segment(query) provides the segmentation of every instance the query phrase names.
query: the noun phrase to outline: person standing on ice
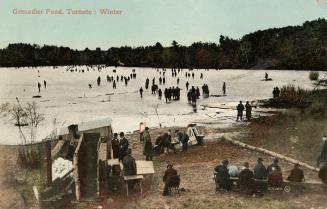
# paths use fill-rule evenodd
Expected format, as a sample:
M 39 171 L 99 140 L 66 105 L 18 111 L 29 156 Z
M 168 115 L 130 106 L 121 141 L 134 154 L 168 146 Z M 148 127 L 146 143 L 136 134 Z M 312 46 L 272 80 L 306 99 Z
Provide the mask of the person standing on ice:
M 143 98 L 143 90 L 142 86 L 139 90 L 140 94 L 140 97 Z
M 47 82 L 44 80 L 44 88 L 46 89 Z
M 100 75 L 97 79 L 97 85 L 100 86 L 101 80 Z
M 227 83 L 223 82 L 223 88 L 222 86 L 223 94 L 224 95 L 226 95 L 226 84 Z
M 189 84 L 188 80 L 186 83 L 186 87 L 188 91 Z
M 40 94 L 40 90 L 41 86 L 40 82 L 38 82 L 38 91 Z
M 241 100 L 237 107 L 237 117 L 236 121 L 238 121 L 239 117 L 241 121 L 243 117 L 244 105 L 243 106 L 242 102 Z

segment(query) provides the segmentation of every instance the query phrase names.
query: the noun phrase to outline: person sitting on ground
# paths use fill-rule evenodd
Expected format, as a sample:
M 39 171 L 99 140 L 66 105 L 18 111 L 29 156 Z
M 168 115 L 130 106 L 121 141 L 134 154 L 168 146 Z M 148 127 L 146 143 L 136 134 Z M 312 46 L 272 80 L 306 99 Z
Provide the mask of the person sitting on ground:
M 254 168 L 254 178 L 257 179 L 262 180 L 267 179 L 267 170 L 265 166 L 264 166 L 262 162 L 263 162 L 263 159 L 259 157 L 257 161 L 257 163 Z
M 321 163 L 319 173 L 318 171 L 318 176 L 322 181 L 323 183 L 327 185 L 327 163 Z
M 135 158 L 132 157 L 131 154 L 132 153 L 130 148 L 128 148 L 127 153 L 123 158 L 122 162 L 123 166 L 124 177 L 125 176 L 130 176 L 137 175 L 137 170 Z M 129 189 L 133 189 L 134 185 L 138 182 L 134 180 L 130 180 L 127 182 L 128 184 Z
M 249 163 L 247 162 L 245 162 L 241 171 L 239 174 L 239 179 L 238 184 L 240 188 L 241 191 L 247 193 L 254 194 L 255 192 L 255 185 L 253 173 L 249 168 Z
M 272 167 L 271 170 L 271 171 L 268 175 L 268 186 L 277 187 L 281 187 L 283 183 L 283 181 L 282 172 L 277 169 L 276 167 Z
M 228 172 L 228 168 L 227 167 L 229 163 L 229 161 L 225 159 L 226 160 L 223 160 L 221 164 L 215 167 L 216 177 L 215 181 L 216 181 L 219 188 L 217 188 L 215 189 L 218 190 L 220 188 L 228 191 L 232 189 L 232 184 L 233 184 L 230 178 L 230 176 Z
M 299 168 L 299 164 L 297 162 L 295 165 L 294 163 L 294 167 L 291 171 L 290 174 L 287 178 L 288 181 L 297 182 L 301 182 L 305 181 L 304 174 L 303 170 Z
M 228 172 L 230 176 L 230 177 L 235 178 L 237 178 L 239 175 L 239 170 L 237 166 L 235 165 L 229 165 L 228 168 Z
M 275 167 L 275 169 L 281 172 L 281 169 L 278 164 L 279 162 L 278 158 L 275 158 L 272 163 L 272 164 L 267 167 L 267 170 L 268 174 L 271 172 L 273 167 Z
M 174 176 L 178 175 L 177 172 L 178 171 L 174 169 L 172 164 L 171 163 L 167 165 L 167 169 L 164 174 L 163 179 L 164 185 L 163 196 L 167 196 L 169 191 L 168 192 L 168 187 L 170 183 L 172 176 Z

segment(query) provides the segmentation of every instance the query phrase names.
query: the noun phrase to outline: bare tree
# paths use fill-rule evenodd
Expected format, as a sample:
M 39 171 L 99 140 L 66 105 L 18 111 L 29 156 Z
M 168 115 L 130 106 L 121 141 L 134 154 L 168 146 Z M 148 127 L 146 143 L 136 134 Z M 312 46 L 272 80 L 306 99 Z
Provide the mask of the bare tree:
M 34 141 L 36 136 L 37 130 L 38 125 L 43 121 L 45 120 L 44 114 L 39 113 L 37 104 L 34 102 L 30 103 L 27 103 L 27 105 L 24 109 L 24 110 L 26 113 L 26 123 L 27 121 L 29 128 L 30 126 L 30 137 L 32 142 Z

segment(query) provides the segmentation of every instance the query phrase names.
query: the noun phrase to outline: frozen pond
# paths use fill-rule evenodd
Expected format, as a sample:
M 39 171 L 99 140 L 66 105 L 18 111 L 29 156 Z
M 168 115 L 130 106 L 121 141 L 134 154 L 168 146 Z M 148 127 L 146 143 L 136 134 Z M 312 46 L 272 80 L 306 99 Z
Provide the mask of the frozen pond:
M 200 104 L 224 104 L 228 107 L 234 108 L 239 100 L 248 101 L 272 97 L 272 89 L 276 86 L 280 87 L 287 84 L 291 84 L 305 88 L 313 88 L 313 82 L 309 80 L 309 71 L 243 70 L 208 70 L 194 70 L 195 78 L 186 78 L 185 73 L 189 70 L 183 70 L 176 76 L 180 78 L 179 88 L 182 88 L 180 101 L 174 101 L 167 104 L 163 99 L 159 101 L 157 95 L 151 95 L 151 91 L 144 88 L 146 78 L 150 78 L 150 87 L 154 76 L 158 85 L 159 71 L 151 68 L 127 68 L 120 67 L 116 69 L 116 73 L 113 72 L 114 67 L 103 68 L 101 71 L 90 69 L 90 71 L 85 67 L 77 67 L 77 72 L 66 71 L 67 67 L 59 67 L 55 69 L 51 67 L 27 68 L 16 69 L 0 68 L 0 103 L 10 103 L 17 104 L 16 96 L 22 104 L 34 101 L 39 105 L 40 111 L 45 114 L 46 119 L 38 129 L 37 133 L 40 140 L 48 135 L 52 129 L 83 121 L 93 120 L 98 118 L 109 117 L 113 119 L 113 127 L 115 132 L 126 131 L 133 131 L 139 129 L 139 122 L 144 121 L 151 127 L 159 127 L 159 122 L 164 126 L 185 126 L 191 122 L 215 125 L 219 127 L 226 127 L 235 123 L 235 111 L 231 109 L 216 109 L 210 108 L 202 109 Z M 227 83 L 227 97 L 211 97 L 198 100 L 198 112 L 194 114 L 192 108 L 187 102 L 185 82 L 189 80 L 190 85 L 198 86 L 202 94 L 201 86 L 205 83 L 209 85 L 210 94 L 221 95 L 223 81 Z M 1 131 L 0 136 L 0 143 L 9 144 L 16 144 L 21 142 L 17 128 L 5 117 L 1 117 L 0 122 Z M 136 79 L 131 79 L 127 87 L 122 81 L 117 82 L 117 89 L 113 89 L 112 84 L 106 81 L 106 76 L 130 75 L 134 69 L 137 74 Z M 172 78 L 171 69 L 166 69 L 166 84 L 158 86 L 163 90 L 167 87 L 177 86 L 177 78 Z M 262 81 L 266 71 L 273 80 L 271 81 Z M 145 90 L 141 99 L 138 91 L 141 86 Z M 101 85 L 97 87 L 96 82 L 98 76 L 101 76 Z M 42 85 L 40 94 L 37 87 L 39 81 Z M 43 80 L 47 80 L 47 88 L 44 90 Z M 203 73 L 204 78 L 200 80 L 200 73 Z M 32 98 L 32 97 L 39 94 L 41 98 Z M 88 84 L 92 84 L 93 88 L 89 89 Z M 78 72 L 84 68 L 84 73 Z

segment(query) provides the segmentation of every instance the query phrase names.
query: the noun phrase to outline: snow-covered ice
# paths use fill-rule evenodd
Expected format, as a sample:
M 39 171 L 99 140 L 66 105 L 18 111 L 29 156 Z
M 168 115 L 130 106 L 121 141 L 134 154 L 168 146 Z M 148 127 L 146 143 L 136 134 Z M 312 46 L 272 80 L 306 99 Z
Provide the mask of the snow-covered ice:
M 108 117 L 113 118 L 113 128 L 115 132 L 138 130 L 140 121 L 144 121 L 151 127 L 158 127 L 160 122 L 163 126 L 185 126 L 189 123 L 193 122 L 221 127 L 225 127 L 235 123 L 235 111 L 231 109 L 203 108 L 199 105 L 212 104 L 224 105 L 233 109 L 239 100 L 248 101 L 272 97 L 272 91 L 275 86 L 290 84 L 304 88 L 313 88 L 313 82 L 309 80 L 309 71 L 243 70 L 224 70 L 216 71 L 194 70 L 195 79 L 185 77 L 185 69 L 176 76 L 180 78 L 179 88 L 182 88 L 180 101 L 174 101 L 168 104 L 163 100 L 158 100 L 158 95 L 151 95 L 151 91 L 144 88 L 146 78 L 150 78 L 150 87 L 154 76 L 158 85 L 159 71 L 151 68 L 137 68 L 119 67 L 113 72 L 114 67 L 103 68 L 100 73 L 96 70 L 87 71 L 87 66 L 79 66 L 78 70 L 84 69 L 84 73 L 66 71 L 67 67 L 59 67 L 55 69 L 51 67 L 25 68 L 18 69 L 10 68 L 0 68 L 0 103 L 17 103 L 16 98 L 17 96 L 21 104 L 34 101 L 39 105 L 40 111 L 45 114 L 46 119 L 38 129 L 38 140 L 44 139 L 52 130 L 74 123 Z M 227 86 L 227 97 L 211 97 L 198 100 L 198 111 L 194 113 L 191 106 L 187 104 L 186 89 L 185 84 L 187 79 L 191 85 L 199 87 L 202 94 L 201 86 L 205 83 L 209 84 L 210 94 L 222 95 L 222 85 L 225 80 Z M 21 142 L 17 128 L 5 117 L 1 117 L 0 122 L 0 143 L 7 144 L 16 144 Z M 130 80 L 127 87 L 122 81 L 117 82 L 117 89 L 112 89 L 112 83 L 107 83 L 106 76 L 130 75 L 134 68 L 138 78 Z M 166 70 L 166 84 L 158 86 L 163 90 L 167 87 L 177 86 L 176 78 L 171 76 L 171 69 Z M 266 71 L 274 81 L 262 81 Z M 145 90 L 142 100 L 138 91 L 141 86 Z M 98 76 L 101 76 L 101 85 L 97 87 L 96 82 Z M 42 85 L 40 94 L 37 87 L 39 81 Z M 47 80 L 47 89 L 44 89 L 43 80 Z M 42 98 L 31 98 L 41 94 Z M 89 89 L 88 84 L 92 84 L 93 88 Z M 202 71 L 204 78 L 199 78 Z M 156 114 L 156 106 L 158 114 Z

